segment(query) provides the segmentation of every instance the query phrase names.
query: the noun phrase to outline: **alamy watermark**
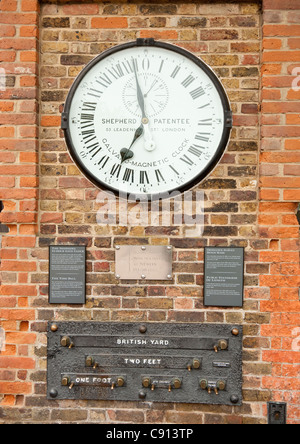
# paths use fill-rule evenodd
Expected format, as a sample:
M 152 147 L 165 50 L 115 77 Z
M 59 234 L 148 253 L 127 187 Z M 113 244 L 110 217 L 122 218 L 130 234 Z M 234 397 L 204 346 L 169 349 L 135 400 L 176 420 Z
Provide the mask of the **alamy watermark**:
M 292 334 L 293 337 L 296 336 L 293 340 L 292 343 L 292 350 L 298 352 L 300 351 L 300 327 L 297 327 L 293 329 Z
M 5 331 L 1 326 L 0 329 L 0 352 L 5 350 Z
M 295 76 L 297 76 L 293 79 L 292 83 L 292 87 L 293 91 L 300 91 L 300 67 L 295 67 L 292 71 L 292 75 Z
M 140 196 L 137 198 L 133 195 L 120 192 L 118 196 L 111 192 L 98 192 L 96 201 L 99 206 L 97 213 L 97 223 L 100 225 L 142 226 L 160 227 L 167 226 L 185 226 L 190 235 L 202 235 L 204 228 L 204 191 L 189 191 L 182 193 L 178 191 L 174 191 L 170 193 L 166 193 L 153 200 L 148 201 L 147 197 Z
M 0 68 L 0 91 L 5 91 L 6 89 L 6 72 L 4 68 Z

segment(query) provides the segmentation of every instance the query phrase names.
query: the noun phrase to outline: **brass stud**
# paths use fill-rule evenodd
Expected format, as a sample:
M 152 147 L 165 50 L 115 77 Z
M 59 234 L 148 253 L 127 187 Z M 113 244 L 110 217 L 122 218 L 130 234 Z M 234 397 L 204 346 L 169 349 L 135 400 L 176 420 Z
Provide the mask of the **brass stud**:
M 181 380 L 178 378 L 174 378 L 173 383 L 173 385 L 175 389 L 179 389 L 181 386 Z
M 117 380 L 117 386 L 120 387 L 124 386 L 125 381 L 123 377 L 118 377 Z
M 58 328 L 57 324 L 52 324 L 50 328 L 50 329 L 52 332 L 56 332 L 58 329 Z
M 195 359 L 197 358 L 193 359 L 193 368 L 195 369 L 199 369 L 200 367 L 200 363 L 199 359 Z
M 145 325 L 140 325 L 139 330 L 139 332 L 143 334 L 146 333 L 147 329 L 147 326 Z

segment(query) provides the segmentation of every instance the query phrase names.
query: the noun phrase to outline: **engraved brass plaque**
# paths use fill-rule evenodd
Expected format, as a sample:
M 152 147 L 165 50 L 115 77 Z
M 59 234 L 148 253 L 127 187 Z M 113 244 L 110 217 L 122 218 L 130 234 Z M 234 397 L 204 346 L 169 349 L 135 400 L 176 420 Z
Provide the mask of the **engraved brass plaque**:
M 118 279 L 133 280 L 172 280 L 172 246 L 141 246 L 123 245 L 121 246 L 116 246 L 116 276 Z

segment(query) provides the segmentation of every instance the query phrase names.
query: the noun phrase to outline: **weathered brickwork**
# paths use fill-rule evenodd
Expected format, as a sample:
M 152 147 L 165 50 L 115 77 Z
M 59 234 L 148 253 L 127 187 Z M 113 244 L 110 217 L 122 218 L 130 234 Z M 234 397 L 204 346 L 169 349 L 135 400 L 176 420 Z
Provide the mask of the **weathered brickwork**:
M 6 332 L 5 349 L 0 352 L 0 422 L 114 422 L 219 423 L 267 423 L 267 400 L 287 401 L 289 423 L 299 423 L 299 324 L 299 226 L 295 212 L 300 199 L 299 184 L 300 159 L 299 92 L 296 69 L 300 64 L 300 1 L 294 0 L 235 1 L 163 1 L 57 2 L 29 0 L 2 0 L 0 6 L 0 62 L 6 74 L 6 87 L 0 90 L 0 199 L 5 205 L 0 221 L 11 229 L 2 239 L 1 271 L 0 325 Z M 220 163 L 206 180 L 195 189 L 205 191 L 205 227 L 203 235 L 191 235 L 185 226 L 170 224 L 166 226 L 100 226 L 95 218 L 101 205 L 97 200 L 98 190 L 81 174 L 68 155 L 60 124 L 60 116 L 67 93 L 76 76 L 87 62 L 106 49 L 140 37 L 152 37 L 181 46 L 198 55 L 215 70 L 225 87 L 231 103 L 234 117 L 231 141 Z M 107 401 L 71 403 L 46 400 L 46 323 L 51 319 L 64 320 L 242 323 L 244 327 L 243 382 L 244 403 L 242 407 L 114 402 Z M 203 307 L 203 246 L 245 246 L 245 297 L 243 309 Z M 51 243 L 87 245 L 87 300 L 85 306 L 48 305 L 48 247 Z M 174 245 L 174 280 L 146 285 L 143 281 L 118 283 L 114 270 L 114 248 L 115 244 Z

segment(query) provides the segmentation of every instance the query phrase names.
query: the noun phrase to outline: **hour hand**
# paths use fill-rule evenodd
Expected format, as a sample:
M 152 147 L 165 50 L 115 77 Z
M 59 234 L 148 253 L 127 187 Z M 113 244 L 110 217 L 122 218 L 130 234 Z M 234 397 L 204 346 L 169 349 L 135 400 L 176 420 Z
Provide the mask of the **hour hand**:
M 121 163 L 125 162 L 124 161 L 129 159 L 133 157 L 134 153 L 130 149 L 139 137 L 141 137 L 144 131 L 144 125 L 142 124 L 135 132 L 133 140 L 129 148 L 122 148 L 120 151 L 121 159 Z

